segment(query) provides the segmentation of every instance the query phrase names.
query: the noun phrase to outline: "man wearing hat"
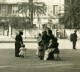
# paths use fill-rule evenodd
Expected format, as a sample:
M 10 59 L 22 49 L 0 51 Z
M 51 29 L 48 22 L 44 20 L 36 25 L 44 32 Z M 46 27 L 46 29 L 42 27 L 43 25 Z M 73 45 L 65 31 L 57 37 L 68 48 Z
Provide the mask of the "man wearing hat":
M 73 34 L 71 36 L 72 41 L 71 39 L 73 45 L 73 49 L 76 49 L 76 45 L 77 39 L 77 31 L 75 30 Z

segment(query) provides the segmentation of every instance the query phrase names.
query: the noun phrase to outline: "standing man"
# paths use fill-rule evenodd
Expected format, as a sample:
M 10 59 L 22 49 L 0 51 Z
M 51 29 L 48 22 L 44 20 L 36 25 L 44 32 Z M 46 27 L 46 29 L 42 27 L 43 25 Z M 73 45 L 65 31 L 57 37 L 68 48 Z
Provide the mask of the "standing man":
M 77 31 L 75 30 L 73 34 L 70 35 L 70 39 L 73 45 L 73 49 L 76 49 L 76 45 L 77 39 Z

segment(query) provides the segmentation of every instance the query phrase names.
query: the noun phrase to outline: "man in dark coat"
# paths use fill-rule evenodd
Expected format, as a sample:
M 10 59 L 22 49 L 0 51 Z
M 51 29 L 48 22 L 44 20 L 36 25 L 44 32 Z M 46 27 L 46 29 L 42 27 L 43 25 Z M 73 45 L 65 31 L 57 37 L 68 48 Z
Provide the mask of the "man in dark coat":
M 20 30 L 19 35 L 16 36 L 15 41 L 15 57 L 19 57 L 19 53 L 20 51 L 19 50 L 21 46 L 22 44 L 23 46 L 23 40 L 21 35 L 23 35 L 23 31 L 22 33 Z
M 48 32 L 49 38 L 49 42 L 50 40 L 51 38 L 54 42 L 54 35 L 52 34 L 52 30 L 49 29 Z
M 73 31 L 75 32 L 71 35 L 71 41 L 73 45 L 73 49 L 76 49 L 76 45 L 77 39 L 77 31 Z
M 52 30 L 50 28 L 48 31 L 49 39 L 49 41 L 52 40 L 52 43 L 51 48 L 55 48 L 53 46 L 55 45 L 53 43 L 55 38 L 53 34 L 52 35 Z M 54 55 L 53 52 L 50 52 L 49 55 L 48 60 L 53 60 L 54 59 Z
M 45 52 L 48 48 L 49 40 L 49 36 L 48 36 L 46 31 L 42 32 L 42 42 L 44 46 L 44 54 Z

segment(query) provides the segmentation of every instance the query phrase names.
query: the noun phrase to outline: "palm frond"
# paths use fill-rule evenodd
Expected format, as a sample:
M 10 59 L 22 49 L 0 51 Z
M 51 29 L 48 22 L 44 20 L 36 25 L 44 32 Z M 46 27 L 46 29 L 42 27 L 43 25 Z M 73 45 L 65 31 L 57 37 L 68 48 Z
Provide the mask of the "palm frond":
M 63 16 L 62 18 L 61 16 L 61 19 L 59 21 L 66 26 L 70 28 L 75 28 L 79 23 L 80 25 L 79 16 L 78 15 L 80 14 L 80 10 L 79 12 L 80 8 L 77 4 L 77 0 L 68 0 L 67 4 L 66 2 L 64 8 L 65 8 L 65 12 Z

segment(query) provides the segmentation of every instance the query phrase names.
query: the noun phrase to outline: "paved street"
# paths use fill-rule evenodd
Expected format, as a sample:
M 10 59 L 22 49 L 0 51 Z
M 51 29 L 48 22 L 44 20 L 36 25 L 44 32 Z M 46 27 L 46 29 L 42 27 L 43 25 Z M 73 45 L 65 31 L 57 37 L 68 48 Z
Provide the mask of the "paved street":
M 0 72 L 80 72 L 80 43 L 79 45 L 80 41 L 80 40 L 78 40 L 77 45 L 77 50 L 73 50 L 72 47 L 72 43 L 68 40 L 70 39 L 58 39 L 59 44 L 60 54 L 61 61 L 57 61 L 55 60 L 49 61 L 39 60 L 39 59 L 36 55 L 37 44 L 36 39 L 24 39 L 24 43 L 25 43 L 27 50 L 28 48 L 26 58 L 22 59 L 24 58 L 18 58 L 14 56 L 14 47 L 15 49 L 14 43 L 14 39 L 10 40 L 12 39 L 2 39 L 2 41 L 0 41 Z M 55 57 L 56 59 L 56 54 Z
M 80 16 L 80 0 L 0 0 L 0 72 L 80 72 L 80 20 L 79 22 Z M 42 39 L 49 39 L 46 37 L 51 36 L 48 38 L 53 38 L 52 34 L 60 39 L 58 39 L 59 46 L 60 47 L 58 47 L 60 51 L 58 54 L 54 54 L 54 60 L 40 60 L 39 56 L 36 54 L 38 46 L 37 39 L 37 37 L 41 37 L 40 36 L 39 32 L 41 35 Z M 21 42 L 19 41 L 22 41 L 24 45 L 22 46 L 26 48 L 26 57 L 21 55 L 21 57 L 15 57 L 15 40 L 18 48 Z M 74 40 L 78 39 L 76 45 L 76 49 L 73 49 L 73 45 L 70 41 L 76 41 Z M 46 54 L 44 53 L 44 51 L 40 55 Z M 25 53 L 21 51 L 22 52 L 18 55 Z M 44 49 L 45 51 L 46 44 L 44 47 Z M 39 38 L 39 40 L 40 42 L 41 38 Z M 50 45 L 51 48 L 53 45 Z M 55 41 L 53 42 L 56 42 L 56 38 Z M 56 47 L 57 45 L 57 44 L 55 45 Z M 39 50 L 42 51 L 42 50 L 43 49 Z M 59 59 L 59 60 L 56 59 L 60 58 Z M 68 38 L 66 39 L 63 38 Z M 46 43 L 45 40 L 44 42 Z M 50 55 L 52 54 L 51 52 Z M 23 50 L 22 48 L 21 50 Z M 18 51 L 17 49 L 16 51 Z M 51 49 L 50 51 L 52 51 Z
M 14 49 L 15 45 L 14 47 L 14 39 L 10 40 L 12 39 L 9 39 L 5 40 L 7 39 L 4 40 L 0 42 L 0 49 Z M 69 39 L 58 39 L 59 45 L 59 49 L 72 49 L 72 41 L 71 43 Z M 37 44 L 36 39 L 23 39 L 27 49 L 36 49 L 37 48 Z M 79 49 L 80 49 L 80 43 L 79 45 L 80 41 L 79 39 L 77 42 L 76 48 Z
M 72 47 L 72 43 L 68 40 L 70 39 L 58 39 L 59 44 L 60 54 L 61 61 L 57 61 L 55 60 L 51 61 L 47 61 L 39 60 L 39 59 L 36 55 L 37 44 L 36 39 L 24 39 L 24 44 L 25 42 L 26 47 L 28 50 L 27 49 L 27 54 L 26 58 L 22 59 L 24 58 L 20 58 L 14 57 L 14 47 L 15 49 L 14 43 L 14 39 L 4 39 L 4 38 L 0 40 L 0 72 L 80 72 L 80 43 L 79 45 L 80 41 L 80 40 L 78 40 L 77 45 L 77 50 L 73 50 Z M 56 54 L 55 57 L 56 59 Z
M 51 60 L 53 61 L 47 61 L 39 60 L 39 59 L 35 54 L 36 50 L 30 50 L 32 49 L 28 50 L 27 51 L 26 59 L 25 57 L 24 59 L 22 58 L 17 57 L 19 58 L 15 57 L 14 56 L 14 49 L 0 49 L 0 72 L 80 72 L 80 50 L 76 50 L 64 49 L 60 49 L 60 55 L 61 61 Z

